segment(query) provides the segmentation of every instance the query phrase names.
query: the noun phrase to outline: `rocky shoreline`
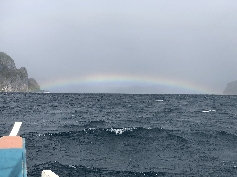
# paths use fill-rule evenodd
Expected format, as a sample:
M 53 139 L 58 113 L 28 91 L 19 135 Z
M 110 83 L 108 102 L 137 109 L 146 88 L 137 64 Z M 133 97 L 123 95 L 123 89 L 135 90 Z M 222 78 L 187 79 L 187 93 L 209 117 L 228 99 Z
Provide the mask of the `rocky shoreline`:
M 43 92 L 40 88 L 39 84 L 37 82 L 34 78 L 28 78 L 28 75 L 27 70 L 24 66 L 19 69 L 16 68 L 14 60 L 8 55 L 6 53 L 2 52 L 0 52 L 0 92 Z
M 233 82 L 228 83 L 224 91 L 223 92 L 224 95 L 237 95 L 237 81 L 233 81 Z

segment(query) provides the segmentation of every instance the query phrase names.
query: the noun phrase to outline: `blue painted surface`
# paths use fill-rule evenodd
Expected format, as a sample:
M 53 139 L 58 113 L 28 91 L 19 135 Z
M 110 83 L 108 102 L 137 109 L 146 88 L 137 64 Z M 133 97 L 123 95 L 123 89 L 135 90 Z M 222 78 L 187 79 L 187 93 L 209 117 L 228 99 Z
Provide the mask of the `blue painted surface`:
M 14 148 L 4 149 L 0 149 L 0 176 L 3 177 L 27 177 L 26 166 L 26 156 L 25 143 L 23 139 L 23 148 Z
M 23 149 L 12 148 L 10 149 L 1 149 L 0 152 L 0 170 L 1 176 L 8 177 L 22 177 L 22 159 Z
M 25 144 L 25 140 L 23 137 L 23 177 L 27 177 L 27 171 L 26 158 L 26 153 Z

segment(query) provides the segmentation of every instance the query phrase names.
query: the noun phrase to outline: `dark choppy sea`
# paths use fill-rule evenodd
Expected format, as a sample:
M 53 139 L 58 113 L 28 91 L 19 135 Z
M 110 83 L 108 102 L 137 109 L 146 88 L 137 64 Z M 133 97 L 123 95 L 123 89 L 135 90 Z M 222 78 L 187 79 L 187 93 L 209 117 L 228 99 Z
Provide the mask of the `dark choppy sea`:
M 23 124 L 19 133 L 26 141 L 28 177 L 38 177 L 43 169 L 50 169 L 61 177 L 79 176 L 84 177 L 96 176 L 111 177 L 125 176 L 129 177 L 150 176 L 237 176 L 237 96 L 205 95 L 137 95 L 115 94 L 47 94 L 1 93 L 0 98 L 0 136 L 8 135 L 15 121 L 22 121 Z

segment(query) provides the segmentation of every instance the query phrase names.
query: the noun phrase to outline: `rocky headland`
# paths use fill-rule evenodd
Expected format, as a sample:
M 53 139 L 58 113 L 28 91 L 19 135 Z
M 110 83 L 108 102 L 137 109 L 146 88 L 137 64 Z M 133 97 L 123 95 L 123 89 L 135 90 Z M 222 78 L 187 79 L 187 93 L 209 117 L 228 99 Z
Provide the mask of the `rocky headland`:
M 36 81 L 36 80 L 32 78 L 28 78 L 28 74 L 27 71 L 25 67 L 22 67 L 19 69 L 16 68 L 14 61 L 10 56 L 3 52 L 0 52 L 0 92 L 42 92 L 39 85 Z
M 223 93 L 225 95 L 237 95 L 237 81 L 233 81 L 233 82 L 228 83 Z

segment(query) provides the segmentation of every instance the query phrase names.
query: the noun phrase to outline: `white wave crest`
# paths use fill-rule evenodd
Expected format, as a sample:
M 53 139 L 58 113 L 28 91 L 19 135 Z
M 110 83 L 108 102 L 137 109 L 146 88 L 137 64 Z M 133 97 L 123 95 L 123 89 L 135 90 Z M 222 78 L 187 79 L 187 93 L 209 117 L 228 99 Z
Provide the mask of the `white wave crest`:
M 106 131 L 114 132 L 117 134 L 115 135 L 122 134 L 124 132 L 128 131 L 132 131 L 137 128 L 109 128 L 111 129 L 106 129 Z

